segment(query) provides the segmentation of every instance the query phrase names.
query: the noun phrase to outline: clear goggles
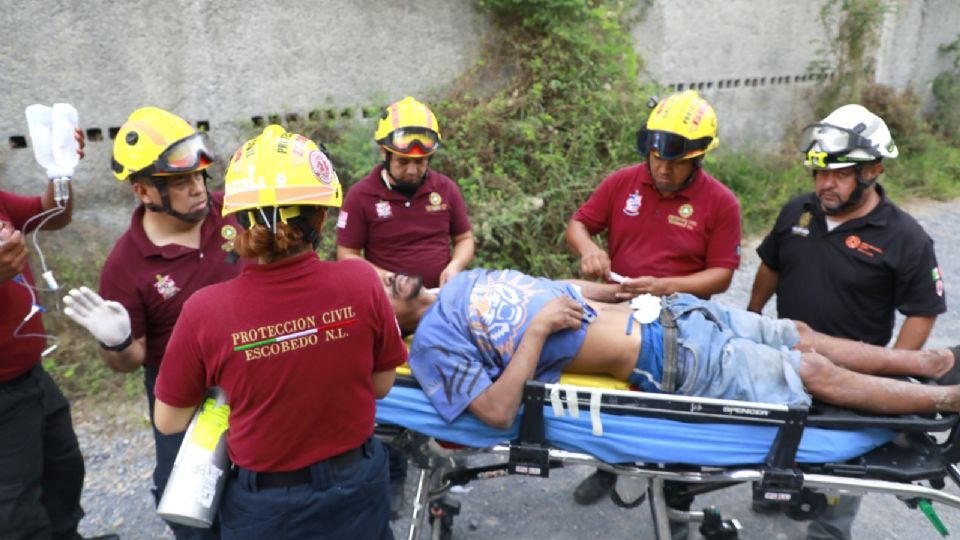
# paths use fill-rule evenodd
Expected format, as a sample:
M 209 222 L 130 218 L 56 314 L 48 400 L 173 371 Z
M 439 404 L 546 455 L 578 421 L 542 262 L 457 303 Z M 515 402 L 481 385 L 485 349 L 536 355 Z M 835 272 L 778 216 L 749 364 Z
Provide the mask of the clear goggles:
M 876 157 L 881 157 L 880 153 L 869 139 L 850 129 L 823 123 L 808 125 L 801 134 L 799 145 L 799 151 L 806 153 L 812 149 L 814 145 L 818 146 L 820 151 L 830 155 L 845 154 L 854 150 L 861 150 Z
M 660 159 L 669 160 L 681 159 L 693 152 L 704 152 L 709 146 L 713 139 L 712 137 L 707 137 L 691 140 L 677 134 L 663 131 L 651 131 L 643 128 L 637 135 L 637 146 L 640 153 L 646 155 L 652 151 L 656 151 Z
M 194 133 L 172 144 L 164 150 L 153 164 L 138 172 L 138 175 L 169 175 L 190 172 L 204 168 L 215 161 L 215 154 L 210 150 L 206 133 Z
M 439 148 L 440 142 L 438 134 L 434 131 L 426 128 L 413 127 L 415 128 L 401 128 L 395 130 L 378 142 L 393 152 L 406 155 L 416 154 L 425 155 L 431 154 Z

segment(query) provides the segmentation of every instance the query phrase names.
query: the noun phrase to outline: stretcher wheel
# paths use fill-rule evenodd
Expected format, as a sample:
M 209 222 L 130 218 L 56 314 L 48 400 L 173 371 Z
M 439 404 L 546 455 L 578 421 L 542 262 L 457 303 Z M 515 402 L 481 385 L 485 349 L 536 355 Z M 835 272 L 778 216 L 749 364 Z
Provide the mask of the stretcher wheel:
M 429 512 L 429 523 L 431 530 L 431 540 L 452 540 L 453 534 L 453 523 L 454 517 L 460 513 L 460 502 L 446 497 L 444 497 L 430 503 Z
M 808 491 L 803 491 L 792 500 L 783 506 L 783 511 L 786 516 L 796 521 L 804 521 L 814 519 L 820 515 L 826 508 L 828 503 L 825 495 Z

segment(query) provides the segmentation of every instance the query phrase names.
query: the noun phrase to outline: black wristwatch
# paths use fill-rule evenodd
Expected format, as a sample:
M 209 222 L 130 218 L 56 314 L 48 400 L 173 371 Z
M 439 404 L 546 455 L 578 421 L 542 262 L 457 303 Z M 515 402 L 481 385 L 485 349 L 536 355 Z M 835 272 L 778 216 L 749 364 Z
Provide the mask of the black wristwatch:
M 104 342 L 99 342 L 100 347 L 105 350 L 119 352 L 127 348 L 132 344 L 133 340 L 132 333 L 129 333 L 125 340 L 118 344 L 114 346 L 109 346 L 103 343 Z

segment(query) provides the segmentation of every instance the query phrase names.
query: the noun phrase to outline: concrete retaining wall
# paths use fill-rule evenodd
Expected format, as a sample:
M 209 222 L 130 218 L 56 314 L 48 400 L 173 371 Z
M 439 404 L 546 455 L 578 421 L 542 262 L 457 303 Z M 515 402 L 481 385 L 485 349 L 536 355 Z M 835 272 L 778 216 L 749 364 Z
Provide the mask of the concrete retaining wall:
M 127 187 L 117 186 L 109 172 L 110 135 L 133 109 L 148 103 L 173 110 L 192 121 L 208 124 L 220 154 L 230 153 L 240 141 L 240 127 L 255 117 L 306 115 L 317 108 L 330 114 L 361 115 L 361 109 L 410 94 L 430 99 L 474 63 L 489 25 L 468 0 L 352 1 L 317 0 L 292 4 L 230 0 L 90 0 L 80 3 L 69 0 L 1 1 L 0 27 L 0 187 L 37 193 L 45 180 L 27 147 L 23 108 L 32 103 L 73 102 L 88 133 L 88 155 L 76 173 L 78 229 L 89 226 L 108 236 L 124 228 L 132 201 Z M 822 0 L 654 0 L 633 30 L 634 45 L 645 61 L 644 77 L 676 89 L 695 87 L 715 104 L 721 123 L 722 148 L 774 146 L 798 125 L 812 121 L 807 98 L 816 81 L 806 71 L 811 61 L 820 58 L 824 32 L 817 19 Z M 877 59 L 878 82 L 927 91 L 931 79 L 949 66 L 949 58 L 936 53 L 937 47 L 954 39 L 960 27 L 960 4 L 955 0 L 894 0 L 885 24 Z

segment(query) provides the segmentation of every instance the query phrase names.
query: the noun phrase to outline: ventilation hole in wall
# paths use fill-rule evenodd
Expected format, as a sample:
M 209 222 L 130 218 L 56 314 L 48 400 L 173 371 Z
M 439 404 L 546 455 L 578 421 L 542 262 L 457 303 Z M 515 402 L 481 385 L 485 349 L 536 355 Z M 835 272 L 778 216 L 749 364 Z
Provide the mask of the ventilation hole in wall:
M 707 82 L 707 89 L 711 89 L 713 86 L 713 82 Z
M 679 92 L 680 92 L 684 90 L 684 84 L 682 83 L 678 83 L 674 86 L 676 86 L 676 91 Z
M 318 109 L 313 109 L 315 110 L 311 110 L 308 114 L 308 119 L 311 121 L 316 121 L 321 119 L 322 117 L 322 111 Z
M 340 111 L 340 118 L 349 119 L 349 118 L 353 118 L 354 114 L 353 109 L 349 108 L 345 108 Z
M 10 147 L 13 149 L 22 149 L 27 147 L 27 141 L 25 136 L 20 135 L 10 136 L 9 139 Z
M 336 119 L 337 115 L 337 111 L 334 109 L 327 109 L 324 111 L 326 118 L 331 119 Z
M 100 141 L 104 138 L 100 128 L 87 128 L 85 134 L 86 132 L 86 140 L 91 141 Z
M 300 120 L 300 116 L 296 113 L 295 112 L 285 113 L 285 118 L 286 122 L 290 123 L 297 122 Z
M 278 114 L 272 114 L 268 115 L 268 120 L 270 124 L 280 124 L 281 122 L 281 116 Z
M 118 127 L 109 127 L 108 130 L 108 135 L 109 139 L 114 140 L 116 137 L 118 133 L 120 128 Z
M 253 116 L 252 115 L 251 120 L 254 125 L 255 126 L 260 127 L 264 126 L 264 118 L 261 116 Z
M 196 124 L 197 130 L 201 132 L 209 132 L 210 130 L 210 124 L 208 120 L 200 120 L 196 122 Z

